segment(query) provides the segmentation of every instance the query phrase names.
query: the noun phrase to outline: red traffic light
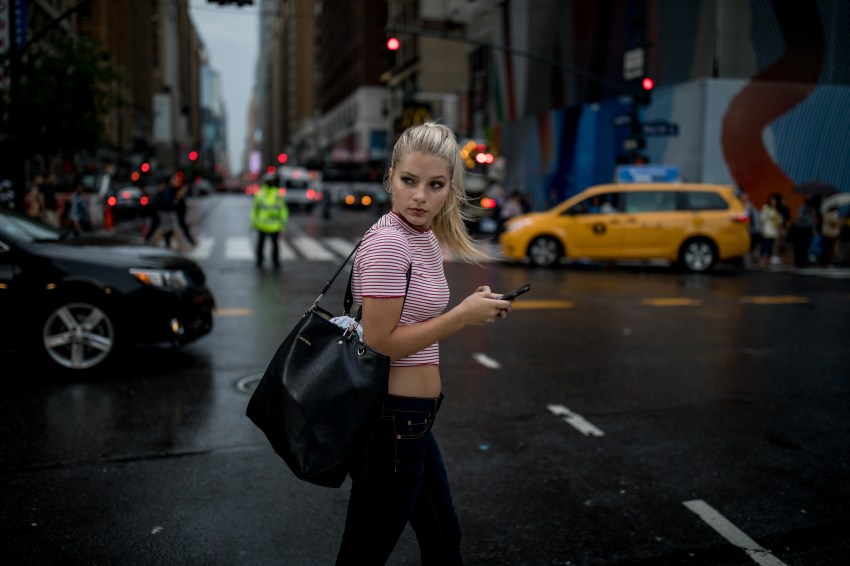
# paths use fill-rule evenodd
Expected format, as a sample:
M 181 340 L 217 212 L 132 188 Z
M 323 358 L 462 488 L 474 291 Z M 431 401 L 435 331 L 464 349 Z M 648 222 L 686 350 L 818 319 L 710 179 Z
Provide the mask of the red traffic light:
M 642 85 L 643 90 L 648 91 L 652 90 L 654 86 L 654 80 L 649 77 L 644 77 L 641 82 L 641 87 Z
M 141 164 L 140 169 L 143 173 L 148 173 L 150 170 L 150 164 L 146 162 L 145 162 Z
M 194 161 L 198 159 L 198 152 L 193 150 L 194 151 L 190 151 L 188 156 L 190 161 Z
M 391 37 L 387 39 L 386 45 L 387 49 L 391 51 L 397 51 L 400 47 L 400 40 L 396 37 Z
M 288 155 L 285 153 L 280 153 L 278 156 L 278 160 L 280 164 L 286 163 L 286 162 L 288 159 Z

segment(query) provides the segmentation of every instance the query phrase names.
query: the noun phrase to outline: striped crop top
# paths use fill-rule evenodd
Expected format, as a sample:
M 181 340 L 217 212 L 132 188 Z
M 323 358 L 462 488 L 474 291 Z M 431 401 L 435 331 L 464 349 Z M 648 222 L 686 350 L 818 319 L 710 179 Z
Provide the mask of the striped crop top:
M 441 314 L 449 302 L 449 291 L 444 271 L 442 250 L 432 230 L 421 232 L 409 225 L 396 213 L 391 211 L 383 216 L 366 232 L 356 253 L 353 266 L 352 293 L 355 305 L 361 305 L 363 297 L 382 298 L 396 298 L 405 296 L 407 266 L 412 266 L 409 286 L 399 322 L 400 326 L 423 322 Z M 439 365 L 439 343 L 435 342 L 421 351 L 392 362 L 391 366 Z M 368 343 L 368 327 L 364 333 Z

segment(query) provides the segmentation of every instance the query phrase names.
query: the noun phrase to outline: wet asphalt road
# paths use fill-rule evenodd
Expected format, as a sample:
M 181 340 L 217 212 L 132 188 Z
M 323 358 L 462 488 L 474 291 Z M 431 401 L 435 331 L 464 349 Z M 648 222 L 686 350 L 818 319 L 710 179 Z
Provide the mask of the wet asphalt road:
M 849 280 L 722 268 L 712 275 L 685 275 L 663 267 L 569 266 L 547 271 L 500 263 L 472 266 L 451 262 L 445 266 L 454 304 L 482 283 L 504 292 L 530 280 L 532 288 L 505 322 L 468 330 L 441 345 L 446 402 L 435 427 L 445 456 L 464 533 L 467 564 L 658 564 L 740 565 L 753 564 L 844 564 L 850 551 L 850 417 Z M 64 382 L 32 375 L 21 358 L 3 358 L 4 395 L 0 401 L 2 530 L 0 554 L 2 564 L 332 564 L 343 525 L 348 484 L 334 491 L 296 481 L 243 413 L 252 386 L 289 328 L 314 299 L 339 260 L 290 259 L 280 271 L 256 270 L 228 237 L 250 237 L 245 197 L 216 196 L 192 201 L 190 220 L 202 244 L 197 252 L 219 305 L 212 334 L 179 351 L 142 351 L 128 357 L 121 372 L 103 378 Z M 317 214 L 294 214 L 287 240 L 335 237 L 354 241 L 376 216 L 368 211 L 336 212 L 329 222 Z M 389 564 L 418 564 L 415 537 L 407 530 Z M 340 311 L 343 277 L 321 304 Z M 118 229 L 138 235 L 141 227 L 127 223 Z

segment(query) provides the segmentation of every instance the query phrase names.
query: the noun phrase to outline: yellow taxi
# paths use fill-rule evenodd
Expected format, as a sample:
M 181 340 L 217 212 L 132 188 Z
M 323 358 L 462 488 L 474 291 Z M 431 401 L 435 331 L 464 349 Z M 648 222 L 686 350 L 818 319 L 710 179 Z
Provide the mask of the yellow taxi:
M 619 260 L 668 260 L 693 272 L 709 271 L 718 261 L 741 260 L 750 250 L 749 219 L 743 203 L 730 185 L 666 183 L 597 184 L 546 211 L 520 215 L 508 221 L 499 239 L 504 257 L 509 260 L 523 261 L 527 258 L 533 265 L 544 267 L 552 266 L 565 258 L 614 261 Z

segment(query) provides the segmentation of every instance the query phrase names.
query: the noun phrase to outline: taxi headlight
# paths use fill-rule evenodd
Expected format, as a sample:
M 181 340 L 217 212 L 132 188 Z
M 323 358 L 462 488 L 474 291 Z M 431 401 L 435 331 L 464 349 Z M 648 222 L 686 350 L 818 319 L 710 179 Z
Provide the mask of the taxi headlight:
M 525 219 L 518 219 L 511 222 L 506 225 L 505 231 L 509 232 L 517 230 L 523 228 L 532 224 L 532 220 L 527 218 Z
M 178 290 L 188 287 L 188 279 L 183 271 L 177 270 L 143 269 L 130 269 L 130 274 L 146 285 L 150 285 L 155 287 Z

